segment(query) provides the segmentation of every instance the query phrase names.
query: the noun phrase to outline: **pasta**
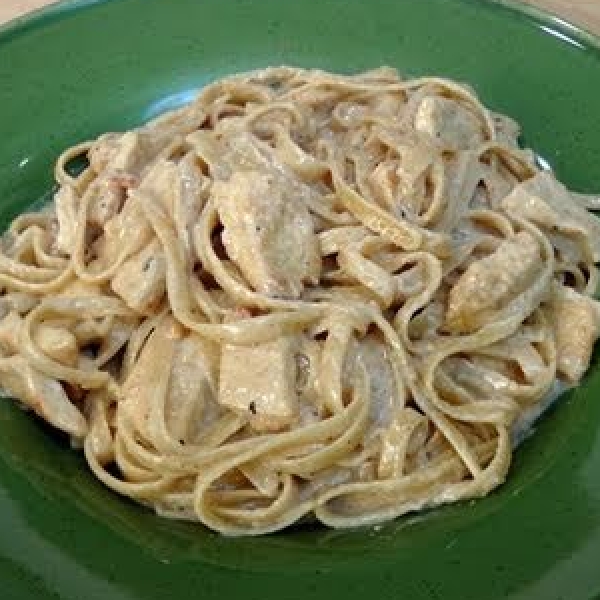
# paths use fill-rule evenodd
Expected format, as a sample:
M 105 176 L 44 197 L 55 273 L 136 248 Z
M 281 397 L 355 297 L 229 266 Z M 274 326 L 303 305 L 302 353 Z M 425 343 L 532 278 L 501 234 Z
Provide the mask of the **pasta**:
M 589 210 L 600 207 L 599 198 L 569 192 L 550 172 L 539 169 L 533 152 L 518 147 L 519 124 L 484 107 L 469 87 L 437 76 L 403 80 L 392 68 L 382 68 L 351 76 L 281 66 L 234 76 L 206 86 L 192 103 L 129 132 L 110 133 L 67 150 L 56 162 L 57 189 L 52 205 L 16 218 L 2 239 L 0 258 L 0 383 L 6 392 L 82 446 L 90 469 L 102 483 L 167 517 L 195 520 L 225 535 L 266 534 L 310 518 L 335 528 L 378 523 L 411 511 L 485 495 L 505 480 L 518 436 L 545 407 L 553 390 L 578 383 L 588 367 L 599 330 L 600 306 L 594 299 L 600 255 L 600 224 Z

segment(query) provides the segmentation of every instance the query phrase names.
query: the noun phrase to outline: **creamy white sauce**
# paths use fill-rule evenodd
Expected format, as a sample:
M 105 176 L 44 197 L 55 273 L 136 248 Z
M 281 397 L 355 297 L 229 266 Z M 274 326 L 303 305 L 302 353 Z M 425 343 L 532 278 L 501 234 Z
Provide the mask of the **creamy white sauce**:
M 539 418 L 554 405 L 565 392 L 574 387 L 556 378 L 552 387 L 546 396 L 530 407 L 523 411 L 511 427 L 511 437 L 513 449 L 517 447 L 535 431 L 535 425 Z

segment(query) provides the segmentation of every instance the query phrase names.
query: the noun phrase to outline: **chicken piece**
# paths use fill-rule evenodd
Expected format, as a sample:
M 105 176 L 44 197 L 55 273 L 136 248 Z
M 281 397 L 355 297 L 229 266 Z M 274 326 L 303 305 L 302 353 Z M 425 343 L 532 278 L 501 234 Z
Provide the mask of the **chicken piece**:
M 189 153 L 177 164 L 178 180 L 174 190 L 172 205 L 173 221 L 178 235 L 182 240 L 188 252 L 192 250 L 191 233 L 199 218 L 206 201 L 208 193 L 209 179 L 205 178 L 194 155 Z
M 93 143 L 89 151 L 87 157 L 91 168 L 94 172 L 99 173 L 106 169 L 112 159 L 118 150 L 122 134 L 116 133 L 106 133 L 97 138 Z
M 125 200 L 125 191 L 112 183 L 110 179 L 101 181 L 97 181 L 93 183 L 91 188 L 85 193 L 90 195 L 87 215 L 87 219 L 89 223 L 98 227 L 102 227 L 119 212 Z
M 147 164 L 154 160 L 159 152 L 170 142 L 168 136 L 142 130 L 125 132 L 124 134 L 110 133 L 100 136 L 94 143 L 90 149 L 88 156 L 91 167 L 97 174 L 106 169 L 133 174 L 139 174 Z
M 147 339 L 133 367 L 122 386 L 122 398 L 120 406 L 141 434 L 147 434 L 148 416 L 153 407 L 164 402 L 164 395 L 168 389 L 170 374 L 170 366 L 173 360 L 177 342 L 182 336 L 182 327 L 171 317 L 165 317 Z
M 585 245 L 594 262 L 600 261 L 600 220 L 574 201 L 566 188 L 549 172 L 544 171 L 517 185 L 513 190 L 502 202 L 502 207 L 508 214 L 522 217 L 531 221 L 540 227 L 553 233 L 576 238 L 579 243 Z
M 453 149 L 464 149 L 482 142 L 484 138 L 482 128 L 475 114 L 456 101 L 451 99 L 431 96 L 427 96 L 419 104 L 415 117 L 414 125 L 416 130 L 424 133 L 446 146 Z
M 203 426 L 216 418 L 218 406 L 216 402 L 216 373 L 212 363 L 219 346 L 195 334 L 191 334 L 181 340 L 177 341 L 171 366 L 171 372 L 165 410 L 168 429 L 173 437 L 183 443 L 194 442 Z
M 310 405 L 314 407 L 318 404 L 318 398 L 319 392 L 318 385 L 319 363 L 321 355 L 321 347 L 320 342 L 307 335 L 298 335 L 298 346 L 294 353 L 294 358 L 296 365 L 296 390 L 303 405 Z
M 467 333 L 472 332 L 491 320 L 496 312 L 505 306 L 527 286 L 528 282 L 535 278 L 542 266 L 539 244 L 529 232 L 522 231 L 511 238 L 504 240 L 492 254 L 471 264 L 450 290 L 446 315 L 446 328 L 453 333 Z
M 127 305 L 138 313 L 145 314 L 153 311 L 163 298 L 166 290 L 166 260 L 160 244 L 157 240 L 153 240 L 150 244 L 124 262 L 111 282 L 111 288 Z
M 378 132 L 379 137 L 384 144 L 393 146 L 399 156 L 399 160 L 395 158 L 381 161 L 366 179 L 374 198 L 381 206 L 389 208 L 398 219 L 413 217 L 422 213 L 424 201 L 427 194 L 426 185 L 427 175 L 437 154 L 437 150 L 426 136 L 420 135 L 397 135 L 388 131 Z
M 0 385 L 12 396 L 17 399 L 53 426 L 77 438 L 83 438 L 87 431 L 87 423 L 80 411 L 70 401 L 65 391 L 59 382 L 44 375 L 32 367 L 25 358 L 19 355 L 15 355 L 8 358 L 0 359 Z
M 397 403 L 400 402 L 403 390 L 397 390 L 397 379 L 394 373 L 388 350 L 383 342 L 375 336 L 369 334 L 351 345 L 343 368 L 342 382 L 344 386 L 350 388 L 356 385 L 354 378 L 360 371 L 359 365 L 365 368 L 369 377 L 370 397 L 370 419 L 373 427 L 388 427 Z
M 238 171 L 241 167 L 249 171 L 261 171 L 265 172 L 270 169 L 273 164 L 273 157 L 267 152 L 265 152 L 264 145 L 254 134 L 240 127 L 241 122 L 234 117 L 230 117 L 219 122 L 218 129 L 223 136 L 223 150 L 220 161 L 226 164 L 229 168 L 231 173 Z
M 296 387 L 296 375 L 297 365 L 294 357 L 295 339 L 291 337 L 283 337 L 270 342 L 249 346 L 241 346 L 225 344 L 222 349 L 219 388 L 219 404 L 236 412 L 248 415 L 253 429 L 260 432 L 282 430 L 296 419 L 298 412 L 298 401 Z
M 181 176 L 177 164 L 171 161 L 165 160 L 159 160 L 149 167 L 140 183 L 138 190 L 139 195 L 142 199 L 146 196 L 149 196 L 156 200 L 164 209 L 167 214 L 172 214 L 173 210 L 173 200 L 176 190 L 181 184 Z
M 375 115 L 387 118 L 396 119 L 403 109 L 406 102 L 402 93 L 387 92 L 383 93 L 379 93 L 372 98 L 372 108 Z
M 79 351 L 77 339 L 71 332 L 64 328 L 45 324 L 40 324 L 34 331 L 33 338 L 35 342 L 39 347 L 42 352 L 54 360 L 68 366 L 75 366 L 77 363 Z
M 133 254 L 142 249 L 152 238 L 153 231 L 148 223 L 139 200 L 134 197 L 128 197 L 121 211 L 112 218 L 107 221 L 104 227 L 104 235 L 95 242 L 95 249 L 99 263 L 106 266 L 111 264 L 122 253 L 125 247 Z
M 238 172 L 226 182 L 216 182 L 213 186 L 213 194 L 224 229 L 223 242 L 229 256 L 256 291 L 267 295 L 296 298 L 300 296 L 305 282 L 318 283 L 321 267 L 318 240 L 314 232 L 314 224 L 306 206 L 273 176 L 254 171 Z
M 577 383 L 581 378 L 589 366 L 594 345 L 600 333 L 600 304 L 591 298 L 582 295 L 569 288 L 559 286 L 555 292 L 550 303 L 551 318 L 554 326 L 557 354 L 557 371 L 571 383 Z

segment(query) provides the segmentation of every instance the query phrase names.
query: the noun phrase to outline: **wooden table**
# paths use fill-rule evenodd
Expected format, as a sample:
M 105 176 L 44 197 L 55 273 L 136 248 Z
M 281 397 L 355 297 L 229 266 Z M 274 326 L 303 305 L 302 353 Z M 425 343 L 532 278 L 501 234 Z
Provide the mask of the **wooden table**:
M 544 8 L 567 20 L 580 25 L 595 33 L 600 34 L 600 0 L 527 0 L 527 2 Z M 33 10 L 52 3 L 54 0 L 0 0 L 0 23 L 4 22 Z

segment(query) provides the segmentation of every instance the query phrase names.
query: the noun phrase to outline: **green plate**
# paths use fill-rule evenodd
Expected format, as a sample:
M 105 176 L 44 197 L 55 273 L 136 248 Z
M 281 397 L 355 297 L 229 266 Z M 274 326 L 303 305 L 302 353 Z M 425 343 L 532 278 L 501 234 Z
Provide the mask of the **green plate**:
M 59 436 L 6 401 L 0 401 L 0 599 L 5 600 L 253 599 L 494 600 L 590 600 L 600 594 L 600 368 L 597 357 L 584 383 L 542 420 L 535 435 L 518 450 L 507 484 L 487 498 L 404 518 L 379 528 L 348 531 L 300 528 L 258 539 L 226 539 L 192 524 L 163 520 L 104 489 L 86 469 L 83 459 Z M 107 130 L 128 128 L 183 100 L 205 82 L 230 72 L 284 63 L 351 71 L 387 63 L 409 74 L 436 73 L 474 83 L 486 104 L 515 117 L 524 125 L 528 142 L 555 167 L 561 179 L 583 191 L 600 190 L 600 52 L 597 40 L 564 22 L 538 13 L 478 0 L 323 0 L 287 2 L 280 0 L 92 0 L 60 5 L 0 30 L 0 216 L 3 223 L 50 190 L 53 157 L 65 146 Z

